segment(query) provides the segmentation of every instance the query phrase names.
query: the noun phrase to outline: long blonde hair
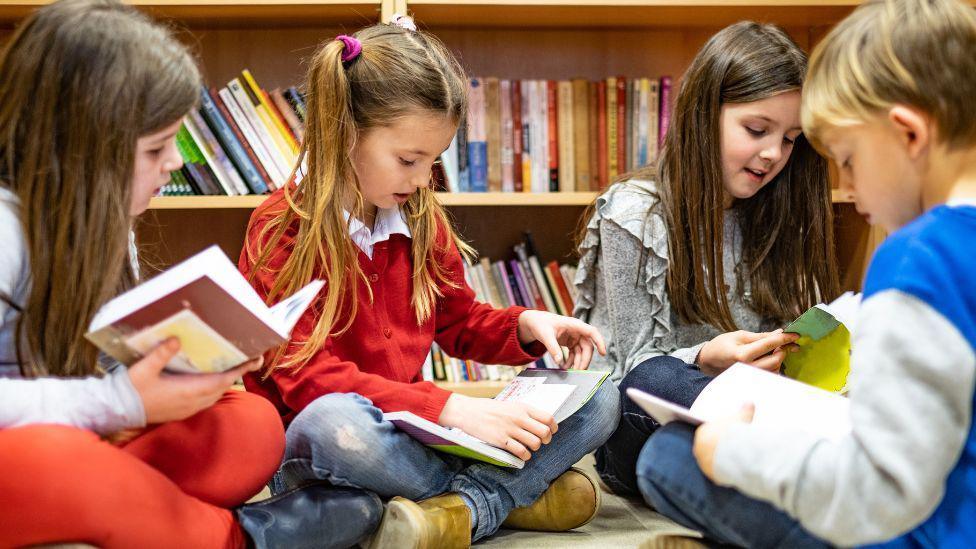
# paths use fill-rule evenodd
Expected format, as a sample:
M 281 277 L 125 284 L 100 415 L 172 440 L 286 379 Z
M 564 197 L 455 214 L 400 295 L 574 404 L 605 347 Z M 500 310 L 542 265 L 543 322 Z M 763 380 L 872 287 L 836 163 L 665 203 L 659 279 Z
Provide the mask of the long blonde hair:
M 322 45 L 312 59 L 306 82 L 308 117 L 301 156 L 307 160 L 307 170 L 299 187 L 285 186 L 283 207 L 261 228 L 251 246 L 244 245 L 252 281 L 259 272 L 270 273 L 276 277 L 265 298 L 272 304 L 317 277 L 327 280 L 318 308 L 322 312 L 311 335 L 293 353 L 286 353 L 287 345 L 280 347 L 267 369 L 300 368 L 319 350 L 327 338 L 348 331 L 357 313 L 356 286 L 366 278 L 358 262 L 356 247 L 349 236 L 344 201 L 351 193 L 356 199 L 351 216 L 362 219 L 363 199 L 350 156 L 358 137 L 367 130 L 388 125 L 399 118 L 417 112 L 444 116 L 457 125 L 466 111 L 466 75 L 452 54 L 432 35 L 380 23 L 353 34 L 362 43 L 362 52 L 356 59 L 343 63 L 344 44 L 336 39 Z M 403 208 L 412 237 L 413 277 L 412 305 L 419 325 L 427 321 L 432 315 L 441 285 L 456 286 L 443 267 L 432 259 L 435 253 L 447 250 L 453 242 L 463 254 L 472 252 L 455 234 L 445 211 L 430 188 L 415 191 Z M 295 229 L 294 248 L 281 266 L 273 269 L 269 261 L 288 229 Z M 345 323 L 337 325 L 343 312 L 349 311 Z
M 25 19 L 0 51 L 0 183 L 19 199 L 19 215 L 29 257 L 30 288 L 25 303 L 14 303 L 10 295 L 3 298 L 21 311 L 16 330 L 16 352 L 23 376 L 84 376 L 98 373 L 97 350 L 83 337 L 94 314 L 108 300 L 134 283 L 128 252 L 128 236 L 133 221 L 129 215 L 137 139 L 176 122 L 196 104 L 200 78 L 190 54 L 166 30 L 132 8 L 113 0 L 62 0 L 39 9 Z

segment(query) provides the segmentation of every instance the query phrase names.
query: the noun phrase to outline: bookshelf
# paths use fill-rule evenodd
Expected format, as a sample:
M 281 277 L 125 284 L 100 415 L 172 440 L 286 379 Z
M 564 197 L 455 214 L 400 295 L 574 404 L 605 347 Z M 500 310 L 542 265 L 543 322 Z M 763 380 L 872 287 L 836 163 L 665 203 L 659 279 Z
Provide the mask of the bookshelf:
M 434 33 L 456 52 L 470 75 L 518 79 L 601 79 L 618 74 L 640 76 L 672 75 L 675 95 L 681 74 L 704 41 L 719 28 L 743 18 L 778 23 L 807 50 L 859 3 L 854 0 L 374 0 L 128 0 L 151 15 L 176 26 L 179 37 L 197 52 L 206 82 L 221 86 L 247 67 L 265 88 L 285 87 L 302 81 L 307 59 L 319 43 L 406 10 L 414 16 L 419 27 Z M 462 193 L 440 195 L 464 238 L 483 254 L 493 259 L 506 258 L 525 229 L 532 230 L 542 260 L 571 261 L 579 219 L 596 196 L 592 192 L 544 194 Z M 217 243 L 233 258 L 238 257 L 247 220 L 262 197 L 167 197 L 153 199 L 150 211 L 138 228 L 148 259 L 160 268 L 173 263 L 213 243 Z M 845 288 L 858 288 L 870 256 L 882 235 L 867 226 L 848 201 L 835 192 L 837 254 Z M 8 36 L 15 22 L 48 0 L 11 0 L 0 3 L 0 43 Z M 456 387 L 465 392 L 498 390 L 480 382 Z

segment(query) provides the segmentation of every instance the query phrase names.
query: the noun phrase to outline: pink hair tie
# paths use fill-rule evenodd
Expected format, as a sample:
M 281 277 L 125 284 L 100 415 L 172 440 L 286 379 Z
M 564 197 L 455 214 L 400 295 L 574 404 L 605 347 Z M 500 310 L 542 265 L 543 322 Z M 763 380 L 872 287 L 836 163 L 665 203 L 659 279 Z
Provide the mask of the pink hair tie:
M 334 39 L 343 43 L 343 52 L 341 58 L 342 62 L 346 63 L 356 59 L 361 53 L 362 49 L 362 45 L 360 41 L 354 37 L 346 35 L 339 35 Z

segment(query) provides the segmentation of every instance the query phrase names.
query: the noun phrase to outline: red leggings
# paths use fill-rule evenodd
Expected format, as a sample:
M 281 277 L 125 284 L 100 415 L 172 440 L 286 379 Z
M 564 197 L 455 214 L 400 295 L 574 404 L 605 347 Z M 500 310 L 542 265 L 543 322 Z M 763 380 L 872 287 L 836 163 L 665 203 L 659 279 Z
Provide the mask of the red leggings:
M 89 543 L 101 547 L 244 547 L 244 536 L 230 508 L 239 505 L 258 492 L 280 464 L 284 445 L 283 425 L 275 409 L 262 397 L 231 390 L 215 405 L 187 419 L 153 427 L 121 447 L 110 445 L 91 432 L 64 426 L 38 425 L 0 430 L 0 547 L 69 541 Z

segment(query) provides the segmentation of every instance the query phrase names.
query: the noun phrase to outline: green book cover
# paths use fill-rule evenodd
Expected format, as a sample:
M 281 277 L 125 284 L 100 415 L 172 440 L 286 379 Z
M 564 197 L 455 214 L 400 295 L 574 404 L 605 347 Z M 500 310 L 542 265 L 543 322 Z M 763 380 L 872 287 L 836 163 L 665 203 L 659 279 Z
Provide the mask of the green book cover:
M 788 377 L 828 391 L 840 392 L 845 388 L 850 370 L 851 332 L 840 318 L 846 319 L 848 323 L 852 323 L 859 301 L 859 295 L 846 293 L 828 306 L 818 305 L 809 309 L 784 329 L 785 332 L 795 333 L 800 336 L 796 343 L 799 347 L 799 351 L 789 354 L 784 362 L 783 373 Z

